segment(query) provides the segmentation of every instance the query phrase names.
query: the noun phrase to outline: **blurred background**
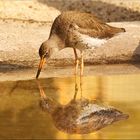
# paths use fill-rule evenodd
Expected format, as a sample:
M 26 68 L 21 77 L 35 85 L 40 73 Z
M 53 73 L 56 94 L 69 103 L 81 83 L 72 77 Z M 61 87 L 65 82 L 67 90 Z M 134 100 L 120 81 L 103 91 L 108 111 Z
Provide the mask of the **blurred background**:
M 55 17 L 63 11 L 72 10 L 83 11 L 91 13 L 94 13 L 99 17 L 105 21 L 109 22 L 128 21 L 133 21 L 140 20 L 140 0 L 0 0 L 0 18 L 12 18 L 28 20 L 47 21 L 53 21 Z

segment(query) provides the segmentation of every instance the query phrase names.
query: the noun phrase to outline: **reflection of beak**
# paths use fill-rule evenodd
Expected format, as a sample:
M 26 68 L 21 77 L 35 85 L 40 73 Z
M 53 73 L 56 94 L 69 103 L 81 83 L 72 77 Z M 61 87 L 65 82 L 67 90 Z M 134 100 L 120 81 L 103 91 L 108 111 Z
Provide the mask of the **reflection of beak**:
M 36 78 L 37 80 L 39 76 L 42 68 L 44 64 L 46 59 L 43 57 L 42 57 L 39 64 L 38 70 L 37 73 Z
M 43 99 L 47 98 L 45 93 L 42 87 L 41 86 L 39 81 L 37 79 L 36 82 L 38 86 L 40 93 L 41 98 Z

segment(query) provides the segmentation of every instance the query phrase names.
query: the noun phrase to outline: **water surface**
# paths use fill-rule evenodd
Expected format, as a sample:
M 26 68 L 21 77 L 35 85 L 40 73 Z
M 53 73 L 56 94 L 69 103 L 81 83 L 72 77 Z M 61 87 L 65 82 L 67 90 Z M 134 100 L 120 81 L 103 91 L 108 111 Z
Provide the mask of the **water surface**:
M 79 139 L 83 138 L 84 139 L 103 139 L 107 138 L 108 139 L 118 138 L 132 139 L 140 137 L 140 128 L 139 124 L 140 120 L 140 85 L 139 87 L 140 79 L 140 75 L 119 75 L 97 76 L 83 77 L 82 82 L 82 91 L 80 87 L 80 81 L 78 77 L 77 82 L 78 92 L 76 98 L 78 100 L 82 99 L 93 100 L 99 100 L 104 104 L 108 106 L 112 106 L 125 113 L 129 115 L 129 117 L 127 120 L 119 121 L 110 125 L 109 125 L 104 128 L 94 132 L 87 134 L 70 134 L 62 131 L 57 128 L 56 127 L 50 114 L 42 109 L 40 106 L 40 100 L 41 98 L 39 89 L 36 80 L 20 81 L 15 81 L 13 82 L 9 81 L 0 83 L 0 123 L 1 121 L 0 130 L 0 139 L 7 138 L 24 138 L 47 139 L 66 138 L 71 139 L 75 138 Z M 73 100 L 75 93 L 75 77 L 69 77 L 67 78 L 55 78 L 39 79 L 39 82 L 46 96 L 57 104 L 65 105 L 69 104 L 71 100 Z

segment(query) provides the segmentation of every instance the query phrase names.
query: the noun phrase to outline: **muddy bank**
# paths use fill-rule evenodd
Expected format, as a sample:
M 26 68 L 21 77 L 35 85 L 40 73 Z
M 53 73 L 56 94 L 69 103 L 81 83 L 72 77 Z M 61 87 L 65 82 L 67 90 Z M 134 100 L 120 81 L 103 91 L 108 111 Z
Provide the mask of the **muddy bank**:
M 51 26 L 51 23 L 42 24 L 40 23 L 31 23 L 19 21 L 12 22 L 10 21 L 2 21 L 1 19 L 0 24 L 0 31 L 1 29 L 0 36 L 0 63 L 1 67 L 7 67 L 7 69 L 14 66 L 15 67 L 31 68 L 39 66 L 38 65 L 39 59 L 38 50 L 40 46 L 40 44 L 48 38 Z M 136 21 L 138 22 L 126 22 L 108 23 L 117 27 L 124 27 L 126 30 L 126 32 L 114 37 L 111 39 L 106 43 L 99 48 L 86 50 L 84 56 L 85 60 L 85 64 L 103 64 L 131 62 L 139 62 L 140 50 L 140 22 Z M 74 56 L 73 51 L 70 47 L 59 52 L 53 56 L 51 58 L 48 63 L 48 65 L 60 66 L 73 65 L 74 60 L 73 62 Z

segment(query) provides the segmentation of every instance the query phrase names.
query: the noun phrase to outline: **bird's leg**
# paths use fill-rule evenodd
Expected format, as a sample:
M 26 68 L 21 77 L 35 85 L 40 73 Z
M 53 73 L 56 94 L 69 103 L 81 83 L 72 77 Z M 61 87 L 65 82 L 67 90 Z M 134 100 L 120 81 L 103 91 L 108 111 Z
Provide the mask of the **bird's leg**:
M 81 95 L 81 99 L 82 97 L 82 89 L 83 83 L 82 79 L 84 66 L 83 53 L 83 51 L 81 51 L 81 55 L 80 68 L 80 85 Z
M 75 48 L 73 48 L 75 56 L 75 75 L 77 75 L 78 68 L 79 62 L 77 53 Z
M 77 74 L 79 62 L 77 53 L 75 48 L 73 48 L 75 57 L 75 88 L 74 101 L 76 98 L 78 90 L 77 79 Z
M 81 75 L 80 77 L 80 88 L 81 98 L 82 100 L 82 94 L 83 90 L 82 86 L 83 88 L 83 80 Z
M 80 69 L 80 77 L 83 76 L 84 64 L 83 55 L 83 51 L 81 51 L 81 56 Z
M 77 53 L 75 48 L 73 48 L 75 57 L 75 75 L 77 75 L 77 73 L 79 62 Z
M 74 98 L 72 99 L 76 100 L 76 98 L 78 91 L 78 87 L 77 80 L 77 76 L 75 74 L 75 91 Z

